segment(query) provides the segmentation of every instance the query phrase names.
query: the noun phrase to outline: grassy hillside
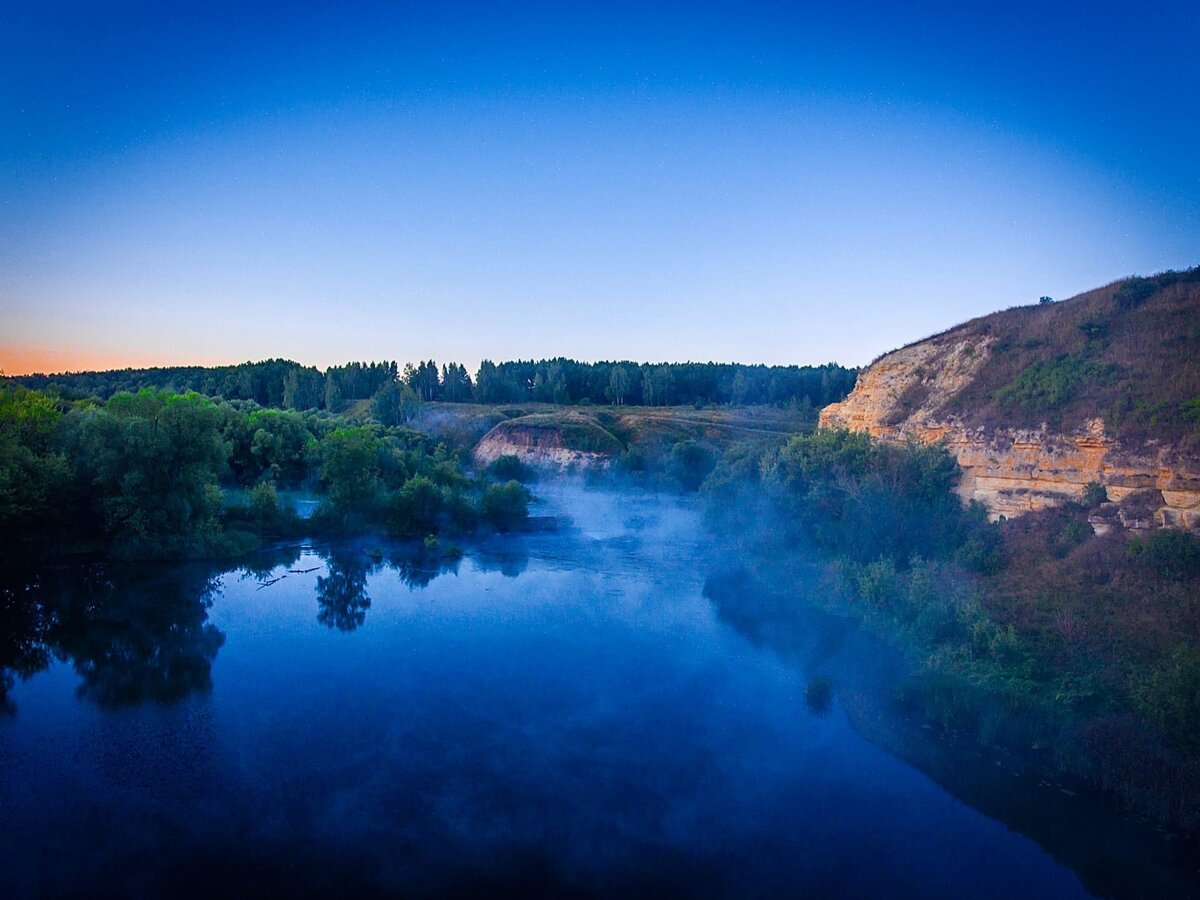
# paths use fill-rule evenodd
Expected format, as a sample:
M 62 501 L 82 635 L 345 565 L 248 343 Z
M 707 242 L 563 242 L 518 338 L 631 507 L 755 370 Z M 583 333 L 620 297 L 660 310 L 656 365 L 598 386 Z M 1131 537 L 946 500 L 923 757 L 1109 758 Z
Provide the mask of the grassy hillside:
M 960 416 L 968 425 L 1003 425 L 1034 428 L 1044 422 L 1057 429 L 1080 429 L 1090 418 L 1103 417 L 1110 432 L 1131 439 L 1158 438 L 1182 442 L 1192 449 L 1200 449 L 1200 269 L 1124 280 L 1061 302 L 1011 309 L 968 322 L 945 333 L 942 337 L 992 339 L 992 352 L 973 382 L 948 400 L 938 412 Z
M 715 450 L 743 441 L 764 438 L 779 438 L 812 428 L 811 412 L 763 406 L 745 407 L 604 407 L 572 406 L 537 403 L 491 405 L 483 404 L 429 403 L 424 405 L 410 426 L 437 439 L 466 438 L 475 443 L 495 425 L 503 421 L 517 422 L 529 427 L 562 429 L 570 439 L 566 444 L 576 449 L 618 453 L 634 447 L 649 457 L 659 456 L 680 441 L 695 440 Z

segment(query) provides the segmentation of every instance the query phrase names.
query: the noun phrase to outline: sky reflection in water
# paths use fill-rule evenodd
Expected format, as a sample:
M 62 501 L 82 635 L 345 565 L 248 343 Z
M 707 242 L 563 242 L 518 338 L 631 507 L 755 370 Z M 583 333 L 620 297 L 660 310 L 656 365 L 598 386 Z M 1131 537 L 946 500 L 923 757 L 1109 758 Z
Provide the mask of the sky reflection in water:
M 704 568 L 695 508 L 677 500 L 544 488 L 550 512 L 568 511 L 576 525 L 568 532 L 494 543 L 450 566 L 371 543 L 284 551 L 213 579 L 201 566 L 135 576 L 57 576 L 53 614 L 38 627 L 59 660 L 7 692 L 13 713 L 0 721 L 0 894 L 11 897 L 105 885 L 117 894 L 154 894 L 201 886 L 309 894 L 341 892 L 630 894 L 660 891 L 697 895 L 799 893 L 868 896 L 1078 896 L 1079 880 L 1028 840 L 961 804 L 922 775 L 856 734 L 838 699 L 844 673 L 879 669 L 844 628 L 819 636 L 810 659 L 785 662 L 724 624 L 702 594 Z

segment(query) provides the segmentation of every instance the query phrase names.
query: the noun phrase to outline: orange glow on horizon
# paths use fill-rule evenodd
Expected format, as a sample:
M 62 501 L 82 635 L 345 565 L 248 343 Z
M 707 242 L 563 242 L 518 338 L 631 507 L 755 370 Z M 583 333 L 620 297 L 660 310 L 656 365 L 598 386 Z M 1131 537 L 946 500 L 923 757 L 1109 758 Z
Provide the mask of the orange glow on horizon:
M 58 374 L 70 372 L 99 371 L 119 369 L 182 365 L 221 365 L 230 363 L 216 360 L 200 361 L 192 360 L 182 361 L 143 353 L 79 348 L 37 346 L 14 344 L 0 344 L 0 375 Z

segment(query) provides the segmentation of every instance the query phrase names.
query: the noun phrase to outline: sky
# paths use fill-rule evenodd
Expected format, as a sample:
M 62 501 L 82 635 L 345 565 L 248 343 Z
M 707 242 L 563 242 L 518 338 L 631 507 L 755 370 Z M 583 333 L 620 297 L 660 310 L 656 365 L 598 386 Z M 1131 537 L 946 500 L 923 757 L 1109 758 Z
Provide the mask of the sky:
M 968 318 L 1051 295 L 1059 300 L 1127 275 L 1200 265 L 1200 15 L 1190 3 L 662 3 L 86 3 L 10 2 L 0 13 L 0 369 L 9 374 L 151 365 L 233 363 L 281 356 L 321 367 L 354 359 L 463 361 L 536 357 L 855 365 Z

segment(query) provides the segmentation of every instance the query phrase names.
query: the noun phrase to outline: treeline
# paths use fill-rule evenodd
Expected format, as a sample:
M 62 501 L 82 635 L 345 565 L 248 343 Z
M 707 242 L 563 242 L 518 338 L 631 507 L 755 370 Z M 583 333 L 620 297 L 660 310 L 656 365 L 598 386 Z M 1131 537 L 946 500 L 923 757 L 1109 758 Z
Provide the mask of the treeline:
M 395 396 L 389 402 L 399 405 L 407 395 L 396 395 L 392 387 L 402 387 L 417 401 L 498 403 L 535 402 L 664 406 L 685 404 L 802 405 L 818 408 L 844 398 L 854 386 L 857 371 L 834 364 L 815 366 L 779 366 L 696 363 L 639 364 L 631 361 L 587 363 L 560 358 L 537 361 L 483 362 L 473 378 L 461 363 L 438 364 L 432 360 L 405 365 L 402 372 L 395 361 L 350 363 L 321 371 L 285 359 L 218 367 L 177 367 L 9 377 L 6 381 L 71 399 L 95 398 L 103 401 L 120 392 L 135 392 L 147 388 L 253 402 L 269 408 L 340 411 L 348 402 L 375 398 L 387 390 Z
M 1193 835 L 1200 831 L 1200 536 L 1168 528 L 1133 537 L 1119 530 L 1097 537 L 1088 524 L 1089 509 L 1106 501 L 1100 485 L 1089 490 L 1087 503 L 1030 514 L 992 525 L 978 505 L 963 508 L 953 490 L 961 471 L 947 452 L 939 447 L 882 444 L 860 434 L 825 430 L 770 446 L 745 446 L 727 452 L 703 484 L 708 516 L 744 575 L 716 588 L 719 602 L 732 619 L 786 628 L 788 606 L 802 595 L 858 617 L 919 660 L 919 677 L 906 698 L 939 726 L 976 732 L 984 742 L 1019 750 L 1050 748 L 1043 762 L 1089 779 L 1140 812 Z M 763 587 L 775 600 L 758 599 L 750 583 Z
M 437 534 L 516 529 L 525 519 L 530 496 L 521 484 L 468 475 L 463 464 L 464 448 L 451 448 L 405 428 L 354 424 L 328 413 L 267 409 L 250 400 L 213 400 L 194 392 L 182 394 L 151 389 L 117 393 L 105 402 L 74 400 L 17 387 L 0 390 L 0 554 L 16 559 L 85 551 L 122 558 L 199 558 L 244 552 L 263 538 L 383 530 L 394 536 L 436 538 Z M 280 501 L 279 490 L 301 487 L 316 493 L 322 503 L 312 518 L 301 523 L 291 505 Z

